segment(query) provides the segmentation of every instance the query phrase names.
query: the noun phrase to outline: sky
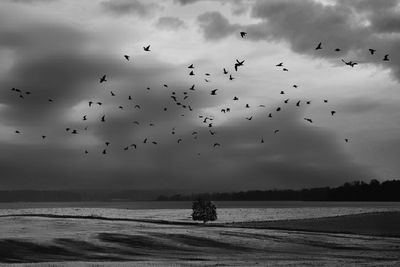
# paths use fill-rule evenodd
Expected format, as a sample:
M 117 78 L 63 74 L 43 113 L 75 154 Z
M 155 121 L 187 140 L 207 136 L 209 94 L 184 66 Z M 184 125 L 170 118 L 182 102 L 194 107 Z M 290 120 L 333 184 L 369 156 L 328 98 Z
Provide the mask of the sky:
M 400 2 L 389 0 L 328 0 L 324 1 L 252 0 L 168 0 L 162 1 L 126 0 L 72 1 L 60 0 L 4 0 L 0 5 L 0 190 L 28 189 L 111 189 L 217 191 L 338 186 L 348 181 L 377 179 L 382 180 L 399 178 L 400 168 L 400 89 Z M 235 72 L 235 60 L 245 61 Z M 345 64 L 342 60 L 359 63 L 353 67 Z M 104 74 L 107 81 L 99 83 Z M 372 56 L 369 49 L 377 50 Z M 315 49 L 320 42 L 322 49 Z M 150 51 L 143 50 L 149 44 Z M 283 61 L 283 67 L 275 66 Z M 240 32 L 247 33 L 242 39 Z M 217 88 L 216 95 L 210 93 Z

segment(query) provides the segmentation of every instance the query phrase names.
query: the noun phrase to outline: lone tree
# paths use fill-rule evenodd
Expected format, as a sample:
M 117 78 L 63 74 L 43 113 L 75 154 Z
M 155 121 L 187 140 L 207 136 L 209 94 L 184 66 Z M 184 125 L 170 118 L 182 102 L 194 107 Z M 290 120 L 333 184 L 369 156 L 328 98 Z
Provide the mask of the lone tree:
M 198 199 L 192 202 L 192 219 L 196 221 L 203 221 L 204 224 L 208 221 L 214 221 L 217 219 L 217 215 L 216 208 L 215 204 L 209 200 L 199 199 Z

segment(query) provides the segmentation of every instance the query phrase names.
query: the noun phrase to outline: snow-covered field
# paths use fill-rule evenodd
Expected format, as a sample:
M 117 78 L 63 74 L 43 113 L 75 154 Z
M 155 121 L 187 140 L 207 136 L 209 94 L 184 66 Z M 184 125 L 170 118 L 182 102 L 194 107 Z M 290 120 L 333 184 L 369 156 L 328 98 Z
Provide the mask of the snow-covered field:
M 331 216 L 336 216 L 371 212 L 394 211 L 400 211 L 400 207 L 314 207 L 268 208 L 221 208 L 217 209 L 218 215 L 217 223 L 252 221 L 281 220 L 288 219 L 296 219 L 315 218 Z M 160 220 L 182 222 L 191 222 L 191 209 L 134 209 L 108 208 L 102 208 L 92 207 L 88 208 L 70 207 L 63 207 L 61 208 L 34 208 L 12 209 L 0 209 L 0 215 L 21 214 L 45 214 L 75 216 L 92 216 L 110 218 L 138 219 L 149 220 Z

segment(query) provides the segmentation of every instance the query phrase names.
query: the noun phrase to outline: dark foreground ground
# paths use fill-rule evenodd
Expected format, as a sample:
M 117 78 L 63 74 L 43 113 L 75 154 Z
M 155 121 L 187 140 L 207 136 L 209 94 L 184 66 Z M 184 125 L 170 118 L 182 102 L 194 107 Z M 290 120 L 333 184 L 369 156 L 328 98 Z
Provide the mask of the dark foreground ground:
M 267 222 L 254 222 L 209 226 L 185 225 L 132 221 L 117 221 L 88 218 L 57 218 L 22 216 L 0 217 L 0 263 L 5 264 L 19 263 L 23 265 L 56 266 L 148 266 L 185 265 L 210 266 L 223 265 L 252 266 L 256 265 L 265 266 L 400 266 L 400 212 L 387 212 L 314 219 Z

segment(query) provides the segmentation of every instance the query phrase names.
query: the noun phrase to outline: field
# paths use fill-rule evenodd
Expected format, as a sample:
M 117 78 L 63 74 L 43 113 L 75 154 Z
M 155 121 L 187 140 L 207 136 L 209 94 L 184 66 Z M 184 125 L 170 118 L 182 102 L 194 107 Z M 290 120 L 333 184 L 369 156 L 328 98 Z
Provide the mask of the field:
M 59 217 L 35 216 L 8 216 L 0 218 L 0 228 L 2 232 L 0 243 L 0 263 L 36 263 L 42 266 L 52 266 L 56 265 L 69 266 L 87 265 L 100 266 L 104 265 L 115 266 L 149 265 L 154 266 L 177 265 L 217 265 L 250 266 L 258 265 L 281 266 L 341 266 L 346 265 L 369 266 L 400 265 L 400 230 L 400 212 L 381 212 L 313 219 L 283 220 L 279 221 L 226 223 L 208 225 L 139 220 L 106 220 L 92 217 L 78 218 L 73 216 Z

